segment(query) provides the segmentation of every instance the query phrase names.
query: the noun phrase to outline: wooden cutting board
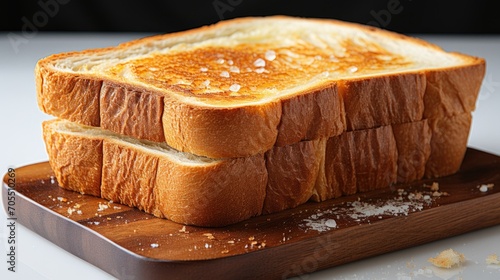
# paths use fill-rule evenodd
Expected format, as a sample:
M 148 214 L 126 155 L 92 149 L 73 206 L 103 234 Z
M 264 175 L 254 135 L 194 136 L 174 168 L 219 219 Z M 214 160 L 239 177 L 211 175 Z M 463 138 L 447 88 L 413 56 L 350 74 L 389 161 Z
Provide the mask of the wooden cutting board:
M 98 198 L 60 189 L 47 162 L 16 168 L 16 211 L 17 221 L 69 252 L 97 266 L 120 279 L 199 279 L 203 278 L 224 279 L 286 278 L 421 244 L 490 226 L 500 224 L 500 157 L 469 148 L 461 169 L 457 174 L 448 177 L 392 187 L 388 189 L 350 196 L 320 203 L 309 203 L 294 209 L 270 215 L 258 217 L 235 225 L 221 228 L 205 228 L 185 226 L 163 219 L 159 219 L 135 209 Z M 3 201 L 6 209 L 7 179 L 7 174 L 4 178 Z M 495 184 L 484 193 L 477 187 L 483 184 Z M 439 185 L 439 191 L 432 191 L 430 187 L 434 181 Z

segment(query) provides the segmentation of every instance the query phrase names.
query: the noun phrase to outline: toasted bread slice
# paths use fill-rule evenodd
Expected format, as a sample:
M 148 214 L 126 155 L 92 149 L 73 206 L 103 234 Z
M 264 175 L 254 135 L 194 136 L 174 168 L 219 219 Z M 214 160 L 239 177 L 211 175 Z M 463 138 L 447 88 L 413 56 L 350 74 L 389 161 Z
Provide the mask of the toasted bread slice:
M 182 32 L 146 38 L 109 48 L 58 54 L 39 60 L 36 67 L 36 80 L 39 106 L 46 113 L 86 125 L 97 126 L 125 135 L 158 142 L 166 142 L 175 149 L 213 158 L 250 156 L 267 151 L 274 145 L 283 146 L 303 141 L 332 137 L 343 132 L 455 115 L 473 111 L 485 68 L 485 60 L 456 53 L 449 53 L 427 42 L 367 26 L 331 20 L 305 19 L 276 16 L 264 18 L 249 18 L 230 20 L 210 26 Z
M 167 217 L 175 222 L 205 226 L 221 226 L 237 222 L 261 214 L 266 190 L 267 173 L 263 154 L 250 157 L 222 160 L 201 157 L 177 151 L 164 144 L 130 138 L 98 128 L 81 125 L 63 120 L 51 120 L 43 123 L 44 138 L 51 165 L 60 186 L 72 190 L 101 197 L 119 203 L 138 208 L 159 217 Z

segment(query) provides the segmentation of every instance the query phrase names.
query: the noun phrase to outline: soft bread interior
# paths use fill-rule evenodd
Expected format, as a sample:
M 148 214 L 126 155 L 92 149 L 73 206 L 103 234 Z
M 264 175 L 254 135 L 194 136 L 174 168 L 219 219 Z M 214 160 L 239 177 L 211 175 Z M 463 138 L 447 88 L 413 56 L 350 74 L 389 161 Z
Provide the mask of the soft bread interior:
M 123 81 L 144 87 L 178 94 L 187 102 L 215 106 L 239 106 L 243 104 L 260 104 L 279 97 L 298 93 L 326 82 L 361 77 L 382 75 L 457 66 L 465 63 L 470 58 L 456 54 L 446 52 L 435 46 L 421 41 L 380 30 L 357 25 L 332 21 L 291 19 L 286 17 L 271 17 L 231 21 L 210 27 L 186 32 L 179 36 L 173 34 L 143 39 L 113 48 L 73 54 L 55 61 L 53 66 L 61 71 L 105 77 L 112 80 Z
M 59 133 L 73 135 L 83 136 L 87 138 L 100 139 L 105 139 L 108 141 L 116 141 L 123 145 L 131 147 L 135 149 L 141 150 L 164 157 L 166 157 L 179 164 L 193 166 L 200 166 L 214 164 L 221 160 L 199 156 L 192 154 L 179 151 L 163 143 L 154 142 L 146 140 L 141 140 L 104 130 L 100 128 L 82 125 L 72 122 L 60 119 L 61 120 L 53 121 L 49 124 L 53 130 Z

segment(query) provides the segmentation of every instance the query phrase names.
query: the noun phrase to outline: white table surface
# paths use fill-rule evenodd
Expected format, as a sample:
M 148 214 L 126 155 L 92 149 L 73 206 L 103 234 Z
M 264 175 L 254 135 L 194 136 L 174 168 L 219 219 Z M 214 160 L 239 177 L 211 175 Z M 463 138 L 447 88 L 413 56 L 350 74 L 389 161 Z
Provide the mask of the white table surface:
M 143 37 L 145 34 L 91 34 L 87 33 L 73 34 L 36 33 L 18 46 L 16 51 L 12 44 L 8 33 L 0 33 L 0 92 L 1 96 L 0 127 L 0 174 L 5 174 L 8 167 L 16 167 L 48 160 L 41 135 L 41 121 L 51 118 L 40 111 L 37 107 L 33 72 L 36 60 L 53 53 L 114 45 L 135 38 Z M 299 277 L 301 279 L 500 279 L 500 266 L 486 266 L 485 259 L 489 254 L 496 253 L 500 255 L 500 225 L 490 228 L 379 256 Z M 16 235 L 17 243 L 17 273 L 7 272 L 7 220 L 3 208 L 0 215 L 0 279 L 115 279 L 111 275 L 61 249 L 18 223 Z M 434 36 L 419 36 L 435 43 L 450 51 L 457 51 L 486 58 L 487 62 L 487 71 L 474 114 L 473 123 L 468 145 L 500 156 L 500 36 Z M 446 270 L 434 268 L 426 261 L 448 247 L 464 253 L 467 263 L 461 268 Z

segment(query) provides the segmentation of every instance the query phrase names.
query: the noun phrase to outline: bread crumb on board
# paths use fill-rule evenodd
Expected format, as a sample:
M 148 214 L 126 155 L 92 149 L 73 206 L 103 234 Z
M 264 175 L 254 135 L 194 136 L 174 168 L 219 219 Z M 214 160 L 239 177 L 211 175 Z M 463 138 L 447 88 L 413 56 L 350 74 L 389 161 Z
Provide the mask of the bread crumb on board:
M 477 187 L 480 191 L 484 193 L 489 191 L 489 190 L 493 189 L 494 185 L 495 184 L 481 184 L 483 185 L 478 185 Z
M 434 266 L 444 268 L 449 268 L 463 264 L 465 262 L 465 258 L 464 255 L 452 249 L 447 249 L 438 254 L 435 258 L 429 258 L 428 261 L 434 265 Z
M 184 226 L 178 231 L 181 233 L 188 233 L 190 232 L 186 230 L 186 226 Z
M 211 233 L 205 233 L 202 235 L 208 238 L 208 239 L 213 240 L 215 239 L 215 236 Z
M 487 264 L 492 265 L 500 265 L 500 259 L 497 254 L 492 254 L 488 256 L 487 255 L 486 262 Z

